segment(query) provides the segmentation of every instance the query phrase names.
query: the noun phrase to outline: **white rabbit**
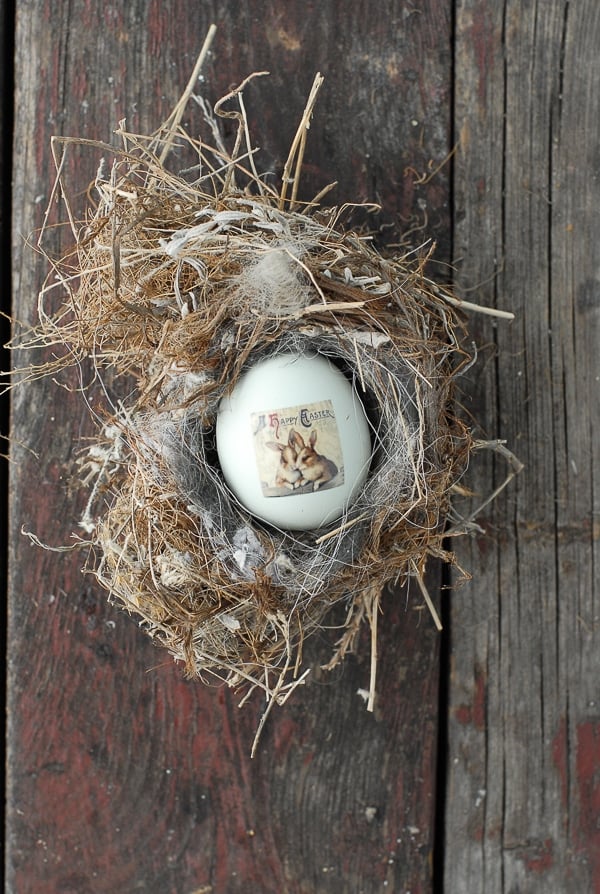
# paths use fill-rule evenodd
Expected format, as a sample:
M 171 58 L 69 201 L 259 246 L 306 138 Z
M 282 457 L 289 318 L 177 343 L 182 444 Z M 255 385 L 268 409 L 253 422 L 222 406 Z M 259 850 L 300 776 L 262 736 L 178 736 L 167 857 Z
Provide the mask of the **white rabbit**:
M 300 435 L 293 430 L 290 434 L 290 440 L 298 450 L 296 466 L 301 475 L 301 486 L 311 481 L 314 491 L 331 480 L 338 474 L 338 469 L 334 462 L 323 455 L 317 453 L 314 448 L 317 438 L 317 433 L 314 429 L 310 434 L 308 446 Z
M 276 475 L 275 484 L 278 487 L 286 487 L 293 490 L 300 486 L 301 476 L 300 471 L 296 468 L 297 454 L 291 431 L 287 445 L 276 441 L 270 441 L 266 442 L 266 447 L 280 454 L 280 460 Z

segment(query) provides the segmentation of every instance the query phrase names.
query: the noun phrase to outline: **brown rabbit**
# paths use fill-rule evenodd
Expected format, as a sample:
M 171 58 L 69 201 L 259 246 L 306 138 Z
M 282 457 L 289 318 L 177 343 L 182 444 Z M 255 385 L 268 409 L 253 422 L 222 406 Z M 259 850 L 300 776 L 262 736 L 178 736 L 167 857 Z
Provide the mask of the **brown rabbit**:
M 286 487 L 293 490 L 300 486 L 301 478 L 301 473 L 296 467 L 297 453 L 291 431 L 286 445 L 276 441 L 270 441 L 266 442 L 266 447 L 280 453 L 280 462 L 276 474 L 275 485 L 278 487 Z
M 313 491 L 317 491 L 320 487 L 333 479 L 338 472 L 337 466 L 325 456 L 317 453 L 314 448 L 317 438 L 317 433 L 314 429 L 310 435 L 308 445 L 305 445 L 303 438 L 296 432 L 292 430 L 290 434 L 290 439 L 294 444 L 298 451 L 296 466 L 301 475 L 300 486 L 311 482 Z

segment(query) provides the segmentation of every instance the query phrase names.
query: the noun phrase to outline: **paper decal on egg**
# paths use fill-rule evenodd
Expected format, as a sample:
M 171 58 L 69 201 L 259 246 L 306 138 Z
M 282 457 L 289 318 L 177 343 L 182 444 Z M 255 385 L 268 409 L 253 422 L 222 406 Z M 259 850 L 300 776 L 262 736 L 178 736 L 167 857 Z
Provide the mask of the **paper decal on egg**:
M 372 455 L 370 425 L 356 388 L 329 359 L 312 349 L 302 353 L 288 351 L 257 359 L 238 379 L 233 390 L 220 401 L 216 422 L 216 446 L 220 469 L 231 492 L 254 517 L 284 530 L 315 530 L 333 522 L 349 511 L 359 496 L 368 476 Z
M 309 493 L 338 487 L 344 484 L 344 463 L 340 437 L 333 404 L 329 399 L 308 405 L 289 407 L 273 411 L 266 411 L 252 414 L 251 420 L 255 456 L 263 497 L 278 497 Z

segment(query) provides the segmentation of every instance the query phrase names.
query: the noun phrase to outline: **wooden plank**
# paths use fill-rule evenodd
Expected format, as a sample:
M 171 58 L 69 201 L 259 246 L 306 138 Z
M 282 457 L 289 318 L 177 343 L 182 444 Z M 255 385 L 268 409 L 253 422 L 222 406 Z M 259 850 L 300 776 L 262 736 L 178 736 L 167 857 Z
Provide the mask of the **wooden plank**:
M 479 373 L 465 383 L 465 401 L 480 421 L 484 435 L 505 437 L 527 468 L 480 521 L 484 532 L 460 550 L 463 564 L 473 572 L 473 582 L 453 596 L 445 882 L 447 891 L 526 892 L 600 891 L 600 840 L 597 827 L 600 761 L 598 601 L 599 353 L 600 292 L 598 276 L 600 248 L 594 238 L 600 205 L 596 132 L 600 98 L 600 10 L 596 2 L 533 4 L 460 1 L 456 6 L 456 130 L 461 142 L 455 165 L 455 252 L 462 286 L 477 288 L 478 300 L 516 311 L 516 322 L 510 326 L 480 321 L 476 333 L 482 346 Z M 470 483 L 482 495 L 503 478 L 503 463 L 491 455 L 479 457 L 470 470 Z
M 11 285 L 10 239 L 11 157 L 12 96 L 12 78 L 11 69 L 13 25 L 10 4 L 4 4 L 0 9 L 0 60 L 9 59 L 8 64 L 0 63 L 0 98 L 2 119 L 5 125 L 0 136 L 0 319 L 0 369 L 5 370 L 9 368 L 8 352 L 3 348 L 10 336 L 10 325 L 7 318 L 10 313 L 11 305 L 10 289 Z M 3 497 L 0 513 L 0 580 L 5 584 L 7 577 L 7 504 L 6 500 L 8 476 L 7 464 L 3 461 L 0 465 L 0 493 Z M 7 452 L 6 440 L 8 433 L 9 400 L 7 395 L 0 395 L 0 430 L 1 446 L 0 451 L 4 457 Z M 6 640 L 4 632 L 0 636 L 0 640 L 5 646 Z M 8 379 L 3 377 L 3 383 Z
M 14 459 L 11 482 L 11 537 L 7 890 L 14 893 L 147 891 L 167 894 L 259 892 L 431 892 L 439 640 L 417 594 L 386 594 L 379 626 L 381 659 L 376 713 L 370 716 L 357 692 L 369 680 L 368 644 L 337 673 L 327 676 L 317 670 L 337 634 L 327 630 L 306 648 L 312 681 L 269 720 L 254 762 L 248 756 L 262 705 L 255 701 L 239 711 L 234 694 L 182 680 L 181 672 L 82 576 L 78 556 L 41 551 L 20 534 L 22 526 L 54 545 L 68 542 L 82 504 L 68 487 L 80 440 L 90 429 L 75 380 L 62 379 L 65 388 L 44 380 L 15 391 L 13 406 Z M 385 17 L 378 2 L 306 4 L 169 1 L 53 4 L 42 0 L 19 3 L 16 36 L 16 106 L 13 237 L 15 316 L 31 320 L 45 265 L 22 241 L 41 222 L 52 178 L 49 138 L 54 132 L 105 139 L 121 117 L 136 131 L 150 131 L 165 118 L 186 82 L 210 21 L 220 28 L 202 86 L 214 100 L 253 70 L 270 69 L 273 75 L 246 92 L 251 124 L 263 151 L 263 164 L 279 172 L 316 69 L 327 76 L 307 147 L 305 193 L 308 198 L 332 179 L 339 180 L 336 202 L 380 199 L 386 206 L 381 240 L 395 241 L 400 223 L 429 221 L 427 231 L 448 247 L 448 181 L 445 172 L 420 185 L 410 170 L 432 172 L 448 154 L 450 27 L 447 2 L 428 0 L 416 11 L 410 3 L 388 2 Z M 69 156 L 69 178 L 83 190 L 96 171 L 98 156 L 76 149 Z M 66 245 L 57 230 L 53 249 Z

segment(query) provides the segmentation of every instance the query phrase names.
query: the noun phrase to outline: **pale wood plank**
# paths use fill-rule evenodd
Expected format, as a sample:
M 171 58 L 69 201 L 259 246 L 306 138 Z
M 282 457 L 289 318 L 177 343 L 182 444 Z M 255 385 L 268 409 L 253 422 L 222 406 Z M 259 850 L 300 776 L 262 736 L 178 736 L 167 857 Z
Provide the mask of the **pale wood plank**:
M 597 131 L 600 78 L 600 10 L 595 2 L 538 4 L 465 2 L 456 5 L 456 130 L 461 142 L 455 165 L 455 250 L 462 287 L 478 286 L 478 300 L 516 311 L 513 326 L 477 324 L 481 371 L 466 383 L 466 400 L 487 435 L 505 437 L 527 468 L 480 522 L 486 532 L 458 549 L 463 563 L 473 574 L 473 582 L 453 595 L 445 879 L 447 891 L 526 892 L 592 891 L 600 889 L 600 844 L 596 822 L 600 758 L 598 614 L 599 330 L 598 243 L 594 236 L 599 202 Z M 474 462 L 468 480 L 483 494 L 505 474 L 501 463 L 489 455 Z

